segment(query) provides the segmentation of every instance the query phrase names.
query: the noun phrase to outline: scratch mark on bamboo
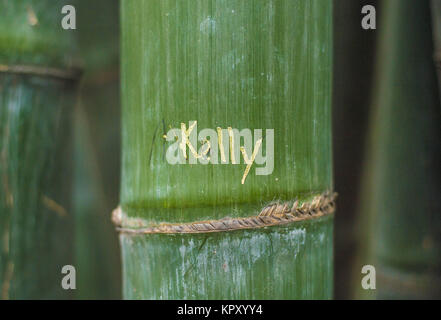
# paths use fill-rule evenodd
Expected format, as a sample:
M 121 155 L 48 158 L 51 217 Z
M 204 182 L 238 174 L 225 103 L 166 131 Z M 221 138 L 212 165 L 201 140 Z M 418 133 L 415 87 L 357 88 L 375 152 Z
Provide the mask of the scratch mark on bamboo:
M 222 129 L 219 127 L 217 127 L 218 138 L 218 142 L 221 158 L 221 162 L 225 163 L 226 161 L 225 152 L 223 146 L 223 140 Z
M 257 153 L 262 143 L 262 138 L 260 138 L 256 143 L 252 154 L 251 159 L 249 159 L 245 149 L 242 145 L 240 148 L 244 159 L 244 161 L 247 165 L 243 176 L 241 182 L 241 184 L 244 184 L 246 178 L 257 155 Z
M 42 201 L 45 206 L 50 210 L 56 213 L 58 216 L 63 217 L 67 217 L 67 212 L 65 208 L 53 200 L 48 197 L 43 195 L 42 197 Z
M 157 125 L 152 138 L 151 146 L 149 154 L 149 159 L 148 163 L 150 167 L 152 157 L 153 147 L 154 141 L 156 137 L 158 129 L 159 129 L 159 125 Z
M 227 130 L 228 130 L 230 146 L 231 162 L 232 164 L 236 164 L 236 161 L 234 151 L 234 133 L 232 127 L 228 127 Z

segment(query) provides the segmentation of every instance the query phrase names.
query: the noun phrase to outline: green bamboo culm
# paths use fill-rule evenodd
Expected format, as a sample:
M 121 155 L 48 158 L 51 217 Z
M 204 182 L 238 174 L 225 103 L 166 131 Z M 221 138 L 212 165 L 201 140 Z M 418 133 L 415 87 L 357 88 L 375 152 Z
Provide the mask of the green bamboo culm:
M 230 0 L 160 1 L 145 0 L 121 2 L 122 48 L 122 180 L 120 202 L 122 217 L 118 222 L 123 228 L 136 231 L 136 227 L 152 227 L 162 224 L 178 224 L 209 220 L 256 216 L 268 202 L 298 200 L 302 203 L 332 189 L 331 114 L 332 58 L 332 1 L 234 1 Z M 122 232 L 120 236 L 123 266 L 123 296 L 131 299 L 330 299 L 333 291 L 333 216 L 327 215 L 281 226 L 210 233 L 166 234 L 137 234 Z M 246 166 L 241 158 L 241 165 L 223 164 L 170 164 L 166 155 L 171 143 L 163 138 L 171 128 L 189 127 L 190 121 L 197 121 L 197 130 L 208 128 L 267 129 L 274 129 L 274 171 L 268 175 L 256 175 L 254 166 L 242 184 L 242 177 Z M 265 151 L 269 141 L 265 135 L 261 149 Z M 218 141 L 210 139 L 212 147 Z
M 361 297 L 385 299 L 410 298 L 441 298 L 441 205 L 439 201 L 441 197 L 441 116 L 439 110 L 439 96 L 435 70 L 432 59 L 433 51 L 429 1 L 389 0 L 384 2 L 379 53 L 379 62 L 372 117 L 370 123 L 370 137 L 361 211 L 365 219 L 360 227 L 366 232 L 364 239 L 366 253 L 359 261 L 358 270 L 362 270 L 362 265 L 374 265 L 376 272 L 376 290 L 362 290 L 360 283 L 360 274 L 357 282 Z
M 433 37 L 435 45 L 434 58 L 438 74 L 438 80 L 441 89 L 441 0 L 431 0 L 432 19 L 433 33 Z
M 370 106 L 370 99 L 372 90 L 375 61 L 374 57 L 378 31 L 365 31 L 360 24 L 360 8 L 367 4 L 365 0 L 334 0 L 334 57 L 333 92 L 333 144 L 334 172 L 338 172 L 335 177 L 335 189 L 339 192 L 338 213 L 335 218 L 335 237 L 334 241 L 335 255 L 335 283 L 334 290 L 336 299 L 346 299 L 351 298 L 353 285 L 350 284 L 351 274 L 356 273 L 358 286 L 360 270 L 354 270 L 353 264 L 356 257 L 356 244 L 359 239 L 355 229 L 359 218 L 357 204 L 363 160 Z M 379 9 L 379 1 L 370 0 L 369 4 Z
M 121 290 L 120 255 L 118 245 L 118 239 L 107 213 L 117 205 L 119 199 L 120 137 L 119 54 L 119 0 L 95 0 L 93 1 L 80 1 L 78 5 L 78 21 L 77 40 L 83 63 L 83 75 L 79 90 L 79 102 L 75 110 L 75 173 L 73 194 L 74 198 L 75 232 L 75 266 L 79 271 L 76 278 L 77 284 L 75 299 L 121 299 Z
M 70 112 L 73 107 L 76 72 L 72 71 L 74 50 L 73 32 L 63 30 L 61 26 L 61 8 L 66 4 L 75 4 L 75 1 L 58 1 L 24 0 L 20 1 L 1 1 L 0 6 L 0 289 L 1 299 L 42 299 L 69 298 L 72 291 L 61 288 L 62 266 L 73 264 L 72 235 L 73 220 L 69 208 L 70 204 L 71 160 Z

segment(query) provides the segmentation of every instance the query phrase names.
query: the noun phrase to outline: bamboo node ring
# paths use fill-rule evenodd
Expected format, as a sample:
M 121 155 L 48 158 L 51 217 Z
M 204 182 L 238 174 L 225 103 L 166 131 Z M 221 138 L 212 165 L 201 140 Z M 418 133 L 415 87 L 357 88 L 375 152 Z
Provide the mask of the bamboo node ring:
M 208 233 L 228 231 L 260 228 L 288 224 L 294 222 L 312 219 L 328 215 L 334 213 L 335 209 L 335 200 L 338 193 L 330 192 L 326 192 L 316 196 L 311 201 L 303 202 L 300 206 L 299 201 L 275 202 L 266 205 L 257 216 L 233 218 L 226 218 L 215 220 L 201 221 L 175 224 L 167 223 L 163 223 L 155 225 L 147 225 L 139 219 L 127 217 L 119 205 L 112 213 L 112 221 L 115 225 L 120 233 L 136 235 L 143 234 L 169 234 L 192 233 Z M 136 227 L 130 227 L 130 219 L 136 220 Z

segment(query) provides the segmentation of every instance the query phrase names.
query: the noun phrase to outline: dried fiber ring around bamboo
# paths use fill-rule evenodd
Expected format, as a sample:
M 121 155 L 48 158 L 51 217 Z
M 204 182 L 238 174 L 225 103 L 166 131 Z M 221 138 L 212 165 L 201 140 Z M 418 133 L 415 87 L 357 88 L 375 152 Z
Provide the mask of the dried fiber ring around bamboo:
M 207 233 L 259 228 L 286 224 L 298 221 L 306 220 L 332 214 L 335 210 L 335 203 L 336 193 L 327 192 L 317 196 L 315 196 L 311 201 L 303 202 L 300 206 L 299 201 L 278 203 L 272 203 L 264 207 L 257 216 L 237 218 L 226 218 L 218 220 L 213 220 L 176 224 L 167 224 L 165 223 L 154 226 L 144 226 L 138 222 L 137 228 L 127 227 L 125 222 L 131 219 L 124 213 L 120 207 L 116 208 L 112 213 L 112 220 L 120 233 L 129 234 L 152 234 L 161 233 L 165 234 L 188 233 Z

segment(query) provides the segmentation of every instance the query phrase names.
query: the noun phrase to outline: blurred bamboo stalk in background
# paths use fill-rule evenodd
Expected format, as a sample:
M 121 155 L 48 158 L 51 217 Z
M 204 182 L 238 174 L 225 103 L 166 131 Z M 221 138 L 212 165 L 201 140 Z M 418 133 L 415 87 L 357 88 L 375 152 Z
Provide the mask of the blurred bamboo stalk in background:
M 332 190 L 331 115 L 332 61 L 332 1 L 304 0 L 263 1 L 196 0 L 192 1 L 122 1 L 122 154 L 121 211 L 115 211 L 115 221 L 130 232 L 137 232 L 136 226 L 151 227 L 163 223 L 176 225 L 209 219 L 213 225 L 221 224 L 218 219 L 256 216 L 268 203 L 296 200 L 314 205 L 313 197 Z M 333 291 L 333 218 L 332 214 L 275 227 L 208 233 L 172 234 L 132 234 L 123 232 L 120 236 L 123 264 L 123 289 L 125 299 L 330 299 Z M 170 128 L 180 128 L 193 120 L 197 121 L 198 128 L 274 129 L 274 171 L 269 175 L 256 175 L 253 168 L 241 184 L 245 165 L 217 164 L 172 165 L 167 162 L 165 152 L 169 144 L 163 137 Z M 262 147 L 264 151 L 270 138 L 266 135 Z M 210 138 L 212 147 L 218 143 Z
M 70 205 L 71 199 L 71 166 L 72 150 L 70 124 L 75 98 L 75 90 L 78 74 L 72 68 L 75 64 L 73 60 L 75 45 L 72 30 L 63 30 L 61 26 L 61 9 L 67 1 L 31 0 L 0 2 L 0 291 L 0 298 L 5 299 L 50 299 L 70 297 L 72 291 L 61 288 L 62 266 L 73 264 L 73 218 Z M 68 1 L 72 5 L 76 1 Z
M 432 8 L 431 6 L 432 12 L 432 19 L 433 33 L 433 37 L 435 45 L 434 58 L 438 74 L 438 78 L 440 89 L 441 87 L 441 0 L 431 0 Z
M 117 205 L 119 196 L 120 162 L 120 108 L 119 85 L 119 0 L 95 0 L 93 1 L 81 1 L 78 6 L 79 15 L 78 32 L 78 40 L 84 67 L 84 74 L 79 91 L 79 101 L 75 115 L 75 160 L 74 207 L 76 227 L 75 232 L 75 261 L 78 272 L 77 278 L 78 288 L 75 293 L 76 299 L 121 299 L 120 253 L 118 247 L 118 239 L 111 222 L 108 218 L 109 212 Z
M 354 271 L 354 263 L 358 236 L 356 232 L 356 227 L 359 216 L 357 209 L 361 180 L 362 162 L 364 154 L 369 112 L 370 108 L 374 69 L 374 59 L 378 30 L 364 30 L 360 25 L 361 11 L 364 5 L 368 4 L 378 8 L 379 1 L 353 0 L 334 0 L 334 56 L 333 91 L 333 150 L 335 181 L 335 189 L 339 192 L 338 213 L 335 218 L 335 299 L 350 299 L 352 294 L 351 275 Z M 377 26 L 381 23 L 377 19 Z M 356 270 L 357 276 L 360 270 Z
M 373 112 L 370 123 L 370 137 L 366 163 L 361 211 L 364 220 L 360 225 L 360 233 L 364 232 L 364 246 L 361 250 L 366 250 L 367 254 L 361 256 L 357 270 L 361 270 L 362 265 L 373 265 L 376 269 L 376 290 L 363 290 L 359 284 L 363 275 L 358 274 L 357 289 L 361 297 L 386 299 L 407 298 L 441 298 L 441 145 L 441 124 L 439 95 L 433 61 L 433 52 L 429 1 L 395 0 L 384 1 L 380 45 L 378 59 L 377 79 Z

